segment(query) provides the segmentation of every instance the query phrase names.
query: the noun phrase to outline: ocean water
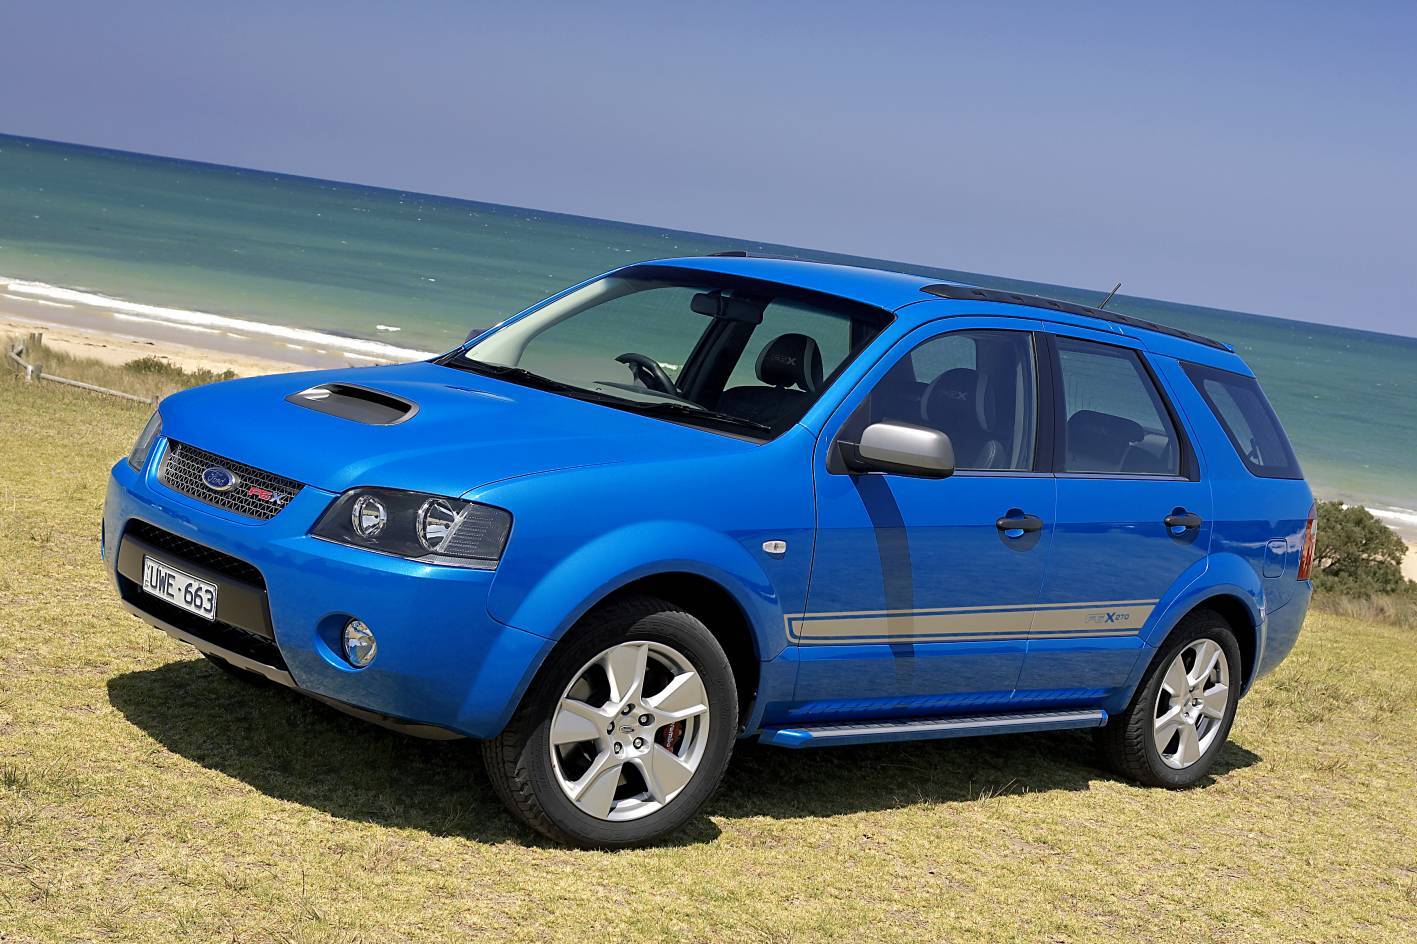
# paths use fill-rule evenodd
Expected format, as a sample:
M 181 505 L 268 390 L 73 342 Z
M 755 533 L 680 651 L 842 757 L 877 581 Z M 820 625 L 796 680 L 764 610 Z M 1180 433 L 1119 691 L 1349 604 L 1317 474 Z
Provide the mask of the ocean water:
M 97 295 L 119 314 L 199 325 L 240 323 L 243 332 L 307 340 L 329 338 L 369 357 L 444 350 L 460 342 L 471 327 L 488 325 L 561 288 L 621 263 L 741 247 L 820 260 L 896 268 L 993 287 L 1012 288 L 1095 305 L 1103 292 L 574 216 L 0 135 L 0 280 L 26 280 L 25 296 L 90 301 Z M 1120 295 L 1109 308 L 1227 340 L 1251 363 L 1285 423 L 1307 475 L 1320 494 L 1363 503 L 1409 534 L 1417 535 L 1417 339 L 1373 333 Z

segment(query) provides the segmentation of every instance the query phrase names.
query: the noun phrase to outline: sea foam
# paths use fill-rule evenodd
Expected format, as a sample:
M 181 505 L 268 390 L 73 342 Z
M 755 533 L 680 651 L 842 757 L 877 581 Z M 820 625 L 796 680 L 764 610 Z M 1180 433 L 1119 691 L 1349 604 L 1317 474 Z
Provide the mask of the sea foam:
M 258 335 L 284 341 L 326 346 L 380 360 L 407 361 L 435 356 L 436 352 L 411 349 L 376 341 L 340 336 L 315 330 L 278 325 L 204 312 L 139 303 L 95 293 L 38 282 L 10 278 L 0 275 L 0 283 L 6 283 L 7 294 L 33 301 L 103 308 L 120 317 L 137 317 L 180 327 L 238 330 L 250 335 Z
M 1417 510 L 1398 507 L 1369 506 L 1366 508 L 1371 514 L 1400 528 L 1417 529 Z

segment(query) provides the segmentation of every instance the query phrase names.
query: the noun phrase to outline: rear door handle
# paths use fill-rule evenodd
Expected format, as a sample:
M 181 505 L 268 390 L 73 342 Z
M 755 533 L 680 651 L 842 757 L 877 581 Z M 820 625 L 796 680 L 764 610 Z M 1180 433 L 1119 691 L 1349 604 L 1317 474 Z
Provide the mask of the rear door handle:
M 1163 519 L 1163 524 L 1175 534 L 1181 534 L 1188 530 L 1198 529 L 1203 524 L 1203 519 L 1197 514 L 1184 511 L 1184 509 L 1177 510 Z
M 1018 515 L 1001 517 L 996 520 L 996 528 L 1009 538 L 1019 538 L 1025 534 L 1040 531 L 1044 525 L 1043 520 L 1036 515 L 1022 514 Z

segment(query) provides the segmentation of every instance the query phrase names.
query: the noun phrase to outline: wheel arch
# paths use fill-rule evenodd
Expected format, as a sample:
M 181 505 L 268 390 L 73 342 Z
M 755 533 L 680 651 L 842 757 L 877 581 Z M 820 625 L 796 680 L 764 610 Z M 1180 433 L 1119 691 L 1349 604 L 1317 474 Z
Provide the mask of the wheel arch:
M 763 679 L 763 663 L 775 659 L 787 646 L 782 603 L 763 566 L 742 544 L 701 525 L 680 520 L 635 523 L 596 537 L 557 562 L 556 566 L 529 582 L 515 577 L 503 586 L 501 574 L 493 587 L 491 614 L 504 623 L 554 641 L 527 679 L 535 678 L 546 658 L 592 608 L 627 595 L 640 594 L 661 598 L 699 617 L 717 637 L 730 659 L 739 691 L 740 719 L 750 725 Z M 526 685 L 517 694 L 518 701 L 525 695 Z
M 1214 612 L 1229 624 L 1236 638 L 1241 653 L 1241 695 L 1245 693 L 1255 676 L 1260 648 L 1260 636 L 1259 625 L 1247 603 L 1234 593 L 1220 593 L 1201 600 L 1183 615 L 1183 619 L 1200 610 L 1208 610 Z
M 1145 658 L 1139 659 L 1125 688 L 1125 699 L 1111 699 L 1107 710 L 1119 711 L 1128 703 L 1176 626 L 1197 610 L 1206 609 L 1214 611 L 1231 626 L 1241 650 L 1242 696 L 1253 680 L 1264 649 L 1264 594 L 1260 579 L 1248 562 L 1234 554 L 1215 554 L 1199 562 L 1178 581 L 1175 588 L 1158 606 L 1157 615 L 1145 634 Z
M 685 571 L 663 571 L 642 576 L 616 587 L 587 608 L 586 612 L 627 597 L 642 596 L 660 599 L 679 607 L 701 620 L 723 647 L 733 671 L 738 696 L 740 724 L 748 718 L 758 693 L 761 665 L 759 644 L 746 612 L 731 592 L 721 584 L 701 574 Z

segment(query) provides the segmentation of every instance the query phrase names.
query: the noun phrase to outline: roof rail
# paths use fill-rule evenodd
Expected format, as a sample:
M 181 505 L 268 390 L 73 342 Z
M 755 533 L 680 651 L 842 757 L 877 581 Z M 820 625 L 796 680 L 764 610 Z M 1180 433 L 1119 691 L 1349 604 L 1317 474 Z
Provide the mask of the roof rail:
M 1125 325 L 1187 340 L 1220 350 L 1234 350 L 1228 345 L 1204 336 L 1119 313 L 1066 302 L 1040 296 L 954 284 L 943 283 L 923 286 L 922 291 L 942 298 L 962 300 L 977 300 L 1048 309 Z

